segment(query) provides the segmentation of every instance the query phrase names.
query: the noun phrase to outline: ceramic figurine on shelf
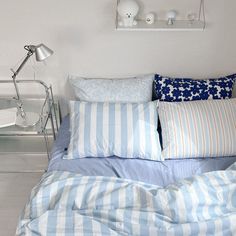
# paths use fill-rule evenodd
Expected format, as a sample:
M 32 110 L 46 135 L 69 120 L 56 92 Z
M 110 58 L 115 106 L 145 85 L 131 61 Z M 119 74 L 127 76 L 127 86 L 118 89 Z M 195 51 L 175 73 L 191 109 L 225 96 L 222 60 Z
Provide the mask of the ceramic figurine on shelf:
M 175 10 L 171 10 L 167 12 L 167 24 L 169 25 L 173 25 L 177 15 L 177 12 Z
M 147 24 L 153 24 L 155 21 L 155 17 L 154 13 L 151 13 L 151 12 L 147 14 L 145 20 Z
M 197 18 L 197 15 L 194 13 L 189 13 L 187 16 L 188 21 L 189 19 L 189 24 L 192 25 Z
M 137 25 L 137 20 L 136 22 L 135 18 L 137 15 L 139 10 L 139 6 L 135 0 L 121 0 L 118 5 L 117 10 L 120 17 L 120 18 L 119 22 L 118 22 L 120 26 L 129 27 L 133 27 L 131 26 Z

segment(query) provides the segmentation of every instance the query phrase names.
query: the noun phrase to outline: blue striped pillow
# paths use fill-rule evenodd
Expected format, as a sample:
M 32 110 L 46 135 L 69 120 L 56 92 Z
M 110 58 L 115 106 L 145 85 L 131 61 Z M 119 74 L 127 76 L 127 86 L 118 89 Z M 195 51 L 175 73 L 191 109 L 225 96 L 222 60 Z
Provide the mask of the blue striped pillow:
M 72 159 L 88 157 L 102 157 L 117 156 L 123 158 L 140 158 L 161 161 L 161 148 L 157 128 L 157 121 L 158 117 L 157 110 L 157 102 L 139 103 L 92 103 L 88 102 L 70 101 L 70 114 L 71 138 L 67 156 L 64 156 L 65 159 Z

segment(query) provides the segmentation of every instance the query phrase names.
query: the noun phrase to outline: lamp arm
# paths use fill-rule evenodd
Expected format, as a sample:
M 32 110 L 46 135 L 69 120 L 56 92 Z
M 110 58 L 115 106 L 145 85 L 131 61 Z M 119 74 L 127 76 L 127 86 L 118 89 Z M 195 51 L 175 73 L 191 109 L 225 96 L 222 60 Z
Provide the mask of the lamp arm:
M 19 73 L 29 59 L 33 54 L 33 52 L 32 51 L 28 51 L 27 55 L 26 56 L 22 62 L 17 70 L 15 71 L 12 70 L 13 74 L 12 77 L 14 85 L 16 92 L 17 97 L 16 97 L 18 108 L 18 110 L 23 118 L 24 117 L 26 116 L 25 112 L 23 108 L 23 104 L 20 97 L 18 86 L 16 82 L 16 78 Z
M 15 71 L 12 70 L 14 74 L 13 74 L 12 78 L 16 89 L 17 95 L 18 100 L 20 96 L 19 97 L 19 93 L 17 85 L 15 79 L 16 81 L 16 77 L 24 66 L 29 59 L 33 54 L 33 52 L 29 51 L 27 54 L 27 55 L 24 59 L 22 63 L 20 64 L 19 68 Z

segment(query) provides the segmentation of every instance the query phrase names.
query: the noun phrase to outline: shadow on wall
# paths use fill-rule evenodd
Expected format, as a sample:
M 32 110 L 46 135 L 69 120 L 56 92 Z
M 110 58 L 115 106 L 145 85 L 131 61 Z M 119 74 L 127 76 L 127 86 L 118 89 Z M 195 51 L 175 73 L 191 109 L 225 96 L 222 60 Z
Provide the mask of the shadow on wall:
M 65 85 L 65 91 L 64 91 L 66 95 L 67 96 L 60 96 L 58 97 L 60 105 L 60 110 L 62 118 L 63 117 L 67 115 L 69 113 L 68 104 L 70 100 L 75 100 L 74 94 L 72 89 L 69 83 L 68 76 L 65 77 L 67 77 Z

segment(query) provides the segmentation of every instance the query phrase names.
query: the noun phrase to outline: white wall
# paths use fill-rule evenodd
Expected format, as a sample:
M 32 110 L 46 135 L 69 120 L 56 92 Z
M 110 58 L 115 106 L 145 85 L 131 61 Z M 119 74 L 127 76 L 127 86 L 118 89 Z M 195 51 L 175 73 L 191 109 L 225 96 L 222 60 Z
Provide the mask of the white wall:
M 65 86 L 67 73 L 71 73 L 86 76 L 123 76 L 155 72 L 172 76 L 190 76 L 198 78 L 219 76 L 236 72 L 236 29 L 235 18 L 236 0 L 205 0 L 207 25 L 205 32 L 115 32 L 115 14 L 116 0 L 21 0 L 0 0 L 1 4 L 0 11 L 0 79 L 11 78 L 9 68 L 17 63 L 25 54 L 23 47 L 26 44 L 35 44 L 43 42 L 53 49 L 55 53 L 47 62 L 47 67 L 39 63 L 35 64 L 37 78 L 41 78 L 48 83 L 52 83 L 56 94 L 62 95 L 68 93 Z M 147 4 L 145 11 L 153 10 L 160 14 L 169 9 L 174 8 L 186 14 L 193 8 L 197 11 L 198 0 L 142 0 Z M 18 78 L 32 78 L 33 72 L 31 65 L 35 62 L 28 63 Z M 1 89 L 0 93 L 15 93 L 9 86 Z M 26 92 L 35 94 L 35 90 L 27 87 Z

